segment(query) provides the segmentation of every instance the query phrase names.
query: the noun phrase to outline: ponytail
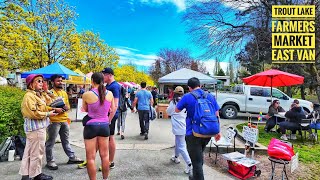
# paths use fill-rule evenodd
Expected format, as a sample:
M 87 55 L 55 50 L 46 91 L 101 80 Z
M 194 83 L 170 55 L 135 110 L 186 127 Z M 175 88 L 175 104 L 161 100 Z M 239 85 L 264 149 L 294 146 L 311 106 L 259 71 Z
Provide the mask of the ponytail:
M 182 94 L 174 93 L 173 99 L 173 103 L 176 105 L 180 100 L 183 95 Z
M 104 105 L 103 104 L 105 100 L 106 93 L 106 89 L 104 85 L 102 84 L 104 83 L 100 83 L 98 89 L 100 104 L 100 105 Z

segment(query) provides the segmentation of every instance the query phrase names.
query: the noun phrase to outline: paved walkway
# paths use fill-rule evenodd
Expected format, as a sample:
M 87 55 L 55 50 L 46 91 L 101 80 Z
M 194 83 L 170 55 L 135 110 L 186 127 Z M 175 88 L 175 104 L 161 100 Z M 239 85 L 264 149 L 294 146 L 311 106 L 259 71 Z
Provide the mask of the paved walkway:
M 189 177 L 183 172 L 185 165 L 183 161 L 179 164 L 174 164 L 170 162 L 170 158 L 173 153 L 174 137 L 171 132 L 171 124 L 170 120 L 161 119 L 157 119 L 150 124 L 149 140 L 145 140 L 140 135 L 138 115 L 130 112 L 127 113 L 125 139 L 121 141 L 120 136 L 116 136 L 117 141 L 117 149 L 115 161 L 116 168 L 111 170 L 110 179 L 119 180 L 138 180 L 142 179 L 159 180 L 185 180 Z M 88 177 L 86 169 L 77 169 L 75 165 L 70 165 L 66 164 L 68 159 L 64 153 L 60 143 L 55 145 L 54 154 L 55 152 L 56 161 L 59 167 L 58 171 L 51 171 L 44 168 L 44 172 L 53 176 L 54 178 L 59 180 L 88 179 Z M 84 144 L 82 137 L 82 131 L 83 127 L 81 122 L 72 122 L 71 126 L 70 137 L 71 143 L 76 155 L 82 158 L 85 158 Z M 21 161 L 16 161 L 12 162 L 0 162 L 0 179 L 13 180 L 21 179 L 18 172 Z M 205 165 L 204 166 L 205 179 L 210 180 L 217 179 L 217 180 L 234 179 L 230 176 L 227 176 Z M 97 155 L 97 167 L 99 166 L 100 160 Z M 98 173 L 97 178 L 102 179 L 101 173 Z M 72 113 L 70 117 L 74 116 Z

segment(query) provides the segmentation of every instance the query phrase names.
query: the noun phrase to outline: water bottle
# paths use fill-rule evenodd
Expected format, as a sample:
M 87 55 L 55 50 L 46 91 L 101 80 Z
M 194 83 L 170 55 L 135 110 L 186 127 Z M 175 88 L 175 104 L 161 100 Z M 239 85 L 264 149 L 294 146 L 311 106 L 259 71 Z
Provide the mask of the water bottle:
M 15 150 L 9 150 L 8 159 L 8 161 L 14 161 L 14 158 Z

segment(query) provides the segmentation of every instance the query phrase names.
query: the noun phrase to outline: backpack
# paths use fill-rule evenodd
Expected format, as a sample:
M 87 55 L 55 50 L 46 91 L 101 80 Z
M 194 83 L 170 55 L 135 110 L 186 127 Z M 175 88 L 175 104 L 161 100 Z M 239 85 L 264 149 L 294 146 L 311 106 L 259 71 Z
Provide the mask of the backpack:
M 218 119 L 216 115 L 216 110 L 213 104 L 207 99 L 208 93 L 204 92 L 203 96 L 199 96 L 196 92 L 191 92 L 191 94 L 195 97 L 197 101 L 195 105 L 195 109 L 194 116 L 192 120 L 192 127 L 193 135 L 196 137 L 207 138 L 212 137 L 220 132 L 220 124 Z
M 155 120 L 156 118 L 156 112 L 155 107 L 154 109 L 151 105 L 150 107 L 149 118 L 149 120 Z
M 120 112 L 124 112 L 127 111 L 126 100 L 125 101 L 126 97 L 126 93 L 127 93 L 125 88 L 122 86 L 121 85 L 120 92 L 119 101 L 119 105 L 118 110 L 119 108 Z
M 2 161 L 6 161 L 8 160 L 9 150 L 14 149 L 14 143 L 11 137 L 6 137 L 8 138 L 4 140 L 0 145 L 0 162 Z
M 26 144 L 26 138 L 21 136 L 22 135 L 16 135 L 18 136 L 14 136 L 14 145 L 15 143 L 16 154 L 20 156 L 20 160 L 22 160 L 24 152 L 24 151 Z

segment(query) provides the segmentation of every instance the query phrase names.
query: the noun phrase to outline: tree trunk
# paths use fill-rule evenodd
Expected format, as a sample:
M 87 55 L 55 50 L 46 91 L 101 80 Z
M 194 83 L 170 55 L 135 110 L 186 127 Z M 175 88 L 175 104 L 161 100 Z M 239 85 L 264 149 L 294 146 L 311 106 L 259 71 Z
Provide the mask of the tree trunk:
M 291 86 L 289 86 L 285 89 L 287 90 L 286 93 L 288 96 L 292 98 L 292 90 Z
M 304 85 L 301 85 L 300 87 L 301 95 L 301 99 L 305 100 L 305 89 Z
M 317 98 L 318 102 L 316 103 L 319 103 L 320 101 L 320 86 L 318 86 L 316 90 L 316 92 L 318 99 Z

